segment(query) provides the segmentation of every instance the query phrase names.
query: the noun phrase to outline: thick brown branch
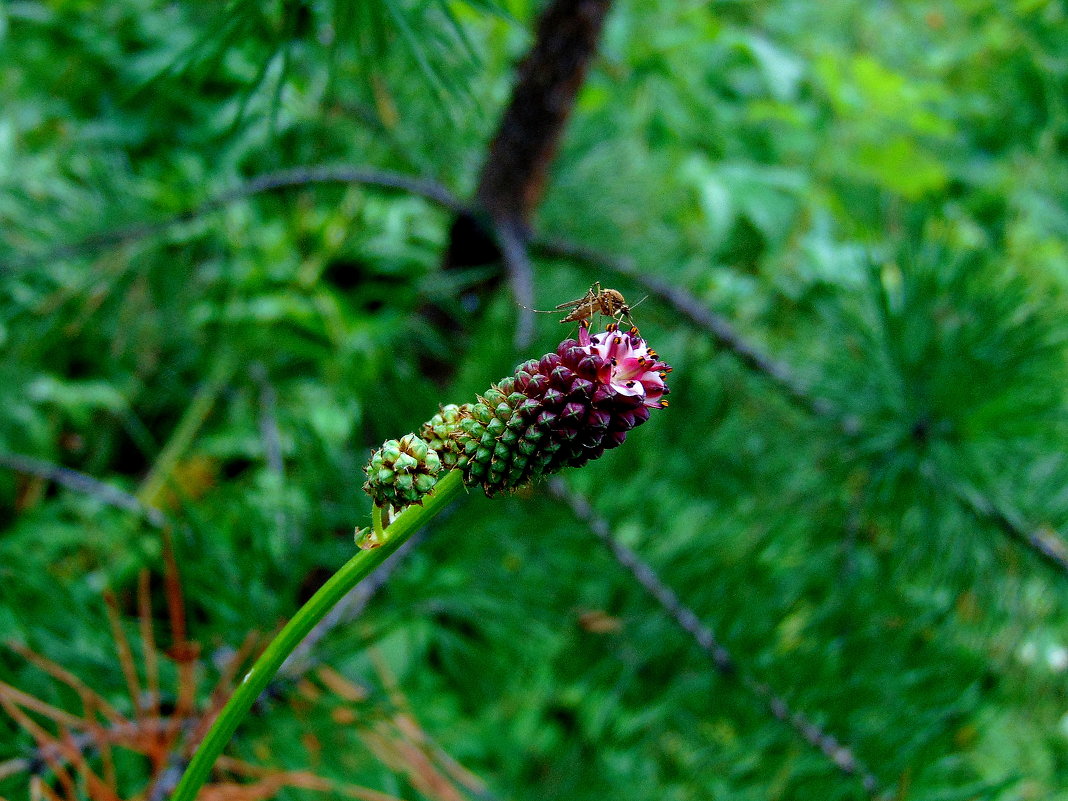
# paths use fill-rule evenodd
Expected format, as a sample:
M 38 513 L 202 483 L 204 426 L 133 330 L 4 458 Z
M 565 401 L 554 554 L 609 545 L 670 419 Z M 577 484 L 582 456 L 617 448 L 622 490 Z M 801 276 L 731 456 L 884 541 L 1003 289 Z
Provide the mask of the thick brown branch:
M 553 0 L 540 19 L 534 44 L 519 68 L 513 93 L 488 152 L 476 193 L 477 204 L 498 224 L 528 224 L 543 194 L 548 170 L 596 49 L 611 0 Z
M 501 262 L 517 301 L 523 306 L 531 304 L 533 279 L 526 248 L 531 220 L 544 192 L 549 170 L 597 46 L 612 0 L 551 0 L 537 24 L 534 44 L 519 67 L 511 97 L 488 150 L 478 182 L 473 212 L 458 215 L 452 227 L 443 263 L 446 269 L 458 269 Z M 515 338 L 517 347 L 525 347 L 532 335 L 532 315 L 526 311 L 520 313 Z M 461 329 L 460 321 L 440 310 L 426 311 L 436 325 L 457 335 Z M 500 273 L 485 280 L 475 291 L 483 295 L 499 284 Z M 434 371 L 443 381 L 449 375 L 449 363 Z

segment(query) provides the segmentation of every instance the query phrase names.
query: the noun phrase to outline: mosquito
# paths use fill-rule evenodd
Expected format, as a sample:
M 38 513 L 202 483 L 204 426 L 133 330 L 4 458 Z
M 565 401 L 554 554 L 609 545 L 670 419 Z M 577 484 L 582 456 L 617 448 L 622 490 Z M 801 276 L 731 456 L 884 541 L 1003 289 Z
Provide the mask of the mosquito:
M 584 321 L 595 315 L 600 314 L 620 322 L 625 318 L 632 326 L 631 307 L 627 304 L 623 295 L 616 289 L 602 289 L 600 282 L 595 282 L 584 296 L 558 305 L 552 310 L 530 310 L 540 313 L 552 313 L 567 310 L 566 316 L 559 321 L 563 323 Z

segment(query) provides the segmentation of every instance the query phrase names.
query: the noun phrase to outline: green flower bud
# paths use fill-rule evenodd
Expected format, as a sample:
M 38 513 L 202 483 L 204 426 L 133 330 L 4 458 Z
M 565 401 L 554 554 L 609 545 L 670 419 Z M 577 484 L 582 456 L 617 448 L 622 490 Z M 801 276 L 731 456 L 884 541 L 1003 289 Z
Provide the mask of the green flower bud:
M 454 404 L 450 404 L 442 407 L 438 413 L 421 427 L 419 435 L 425 441 L 429 448 L 437 452 L 444 467 L 449 470 L 455 467 L 457 458 L 455 447 L 456 443 L 455 435 L 460 425 L 465 418 L 461 411 L 460 407 Z
M 442 466 L 438 453 L 423 440 L 411 433 L 399 440 L 388 440 L 374 453 L 365 469 L 368 478 L 363 487 L 378 506 L 390 505 L 396 508 L 401 508 L 420 501 L 435 486 Z

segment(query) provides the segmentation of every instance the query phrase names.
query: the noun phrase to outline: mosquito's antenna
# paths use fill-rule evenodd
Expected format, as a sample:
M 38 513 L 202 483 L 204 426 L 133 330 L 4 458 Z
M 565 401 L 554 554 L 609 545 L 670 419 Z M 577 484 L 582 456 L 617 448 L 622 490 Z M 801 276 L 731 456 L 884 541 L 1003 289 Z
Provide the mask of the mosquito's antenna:
M 615 315 L 611 315 L 617 325 L 621 324 L 623 319 L 627 319 L 633 328 L 634 324 L 631 314 L 634 307 L 635 307 L 648 298 L 647 294 L 642 300 L 632 306 L 628 305 L 624 301 L 618 308 Z
M 649 298 L 650 297 L 648 294 L 645 296 L 640 300 L 634 304 L 628 307 L 632 310 L 638 306 L 643 302 Z

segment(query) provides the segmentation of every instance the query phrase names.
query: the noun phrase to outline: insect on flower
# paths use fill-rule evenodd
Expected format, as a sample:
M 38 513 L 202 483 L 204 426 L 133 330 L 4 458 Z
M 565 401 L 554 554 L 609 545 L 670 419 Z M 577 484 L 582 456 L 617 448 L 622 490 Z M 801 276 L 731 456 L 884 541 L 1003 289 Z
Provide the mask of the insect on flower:
M 603 289 L 599 282 L 595 282 L 584 296 L 558 305 L 552 311 L 531 309 L 537 313 L 553 313 L 557 311 L 569 310 L 564 318 L 559 322 L 566 323 L 586 320 L 595 315 L 600 314 L 620 322 L 625 318 L 632 326 L 631 308 L 626 302 L 624 296 L 616 289 Z

